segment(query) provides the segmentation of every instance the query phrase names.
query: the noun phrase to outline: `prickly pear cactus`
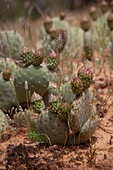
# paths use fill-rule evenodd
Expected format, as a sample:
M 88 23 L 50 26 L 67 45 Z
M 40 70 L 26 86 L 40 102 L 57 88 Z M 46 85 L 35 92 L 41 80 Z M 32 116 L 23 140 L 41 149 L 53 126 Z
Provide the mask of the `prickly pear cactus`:
M 4 114 L 3 111 L 0 110 L 0 133 L 3 131 L 5 131 L 9 124 L 9 117 Z
M 6 57 L 11 58 L 17 60 L 21 59 L 19 57 L 19 56 L 21 49 L 22 48 L 24 44 L 24 40 L 19 33 L 12 31 L 3 31 L 1 32 L 0 33 L 0 48 L 1 46 L 0 51 L 0 57 L 5 58 L 3 57 L 8 58 Z
M 22 68 L 16 72 L 14 80 L 14 84 L 17 96 L 18 101 L 20 104 L 26 102 L 27 100 L 26 91 L 28 92 L 28 97 L 32 95 L 35 92 L 42 96 L 46 93 L 47 89 L 47 88 L 49 84 L 48 78 L 46 73 L 45 68 L 44 68 L 40 66 L 36 67 L 38 66 L 29 65 L 31 66 L 27 66 Z M 25 83 L 26 81 L 28 85 L 27 90 L 25 86 Z
M 7 66 L 10 71 L 11 69 L 11 76 L 13 76 L 19 68 L 20 67 L 16 65 L 14 60 L 7 58 L 5 63 L 5 60 L 2 58 L 0 58 L 0 73 L 4 70 L 6 66 Z
M 67 144 L 69 145 L 73 145 L 83 143 L 90 139 L 91 137 L 95 132 L 96 128 L 98 124 L 98 120 L 97 117 L 91 117 L 93 118 L 89 118 L 87 122 L 86 120 L 86 122 L 82 127 L 79 133 L 74 135 L 70 136 Z
M 39 116 L 37 122 L 37 127 L 38 131 L 36 131 L 40 134 L 42 134 L 42 133 L 47 135 L 50 139 L 53 145 L 54 144 L 60 144 L 64 145 L 66 142 L 68 138 L 69 131 L 68 128 L 67 123 L 66 121 L 62 121 L 58 116 L 57 114 L 50 112 L 50 110 L 46 110 L 42 112 Z
M 88 59 L 91 60 L 93 56 L 93 49 L 92 38 L 92 34 L 90 30 L 89 31 L 85 31 L 84 34 L 84 41 L 83 54 L 84 59 Z
M 16 96 L 15 89 L 11 81 L 7 81 L 3 80 L 2 76 L 0 74 L 0 108 L 1 110 L 6 111 L 10 109 L 14 106 L 16 105 Z
M 79 98 L 74 101 L 71 107 L 70 115 L 69 117 L 71 130 L 75 133 L 78 133 L 84 124 L 90 117 L 96 113 L 96 109 L 92 104 L 92 96 L 90 90 L 91 89 L 86 89 L 88 90 L 85 90 Z

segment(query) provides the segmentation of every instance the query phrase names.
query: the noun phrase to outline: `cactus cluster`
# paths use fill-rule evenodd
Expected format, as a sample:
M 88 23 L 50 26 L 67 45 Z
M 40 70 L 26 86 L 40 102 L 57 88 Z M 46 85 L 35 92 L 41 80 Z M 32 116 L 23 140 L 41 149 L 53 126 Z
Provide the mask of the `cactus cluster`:
M 37 133 L 42 133 L 48 136 L 53 144 L 72 144 L 81 143 L 87 141 L 93 134 L 96 128 L 98 120 L 95 115 L 96 113 L 96 109 L 92 102 L 92 96 L 89 88 L 92 82 L 93 74 L 90 68 L 83 66 L 79 69 L 77 74 L 72 80 L 58 86 L 59 80 L 57 75 L 59 67 L 58 65 L 60 62 L 60 53 L 62 53 L 66 46 L 69 40 L 68 34 L 70 28 L 68 24 L 68 29 L 60 28 L 61 25 L 57 27 L 54 22 L 50 17 L 46 17 L 44 24 L 44 27 L 49 46 L 48 54 L 46 52 L 41 49 L 35 51 L 25 45 L 23 47 L 20 52 L 20 57 L 22 65 L 19 67 L 15 64 L 13 69 L 13 61 L 12 59 L 9 66 L 8 60 L 4 61 L 4 66 L 0 63 L 1 72 L 0 79 L 0 110 L 6 111 L 12 108 L 13 106 L 17 107 L 20 105 L 26 104 L 25 108 L 29 107 L 28 108 L 33 111 L 33 115 L 30 116 L 32 122 L 34 118 L 36 118 L 35 122 Z M 92 55 L 92 35 L 90 29 L 90 23 L 88 18 L 84 17 L 81 22 L 81 28 L 83 29 L 84 41 L 84 50 L 86 54 L 85 59 L 91 59 L 89 52 L 90 50 Z M 64 20 L 65 16 L 65 12 L 60 14 L 60 23 L 67 23 Z M 96 15 L 94 7 L 90 12 L 93 20 L 96 20 Z M 70 129 L 74 133 L 70 137 Z M 112 25 L 111 23 L 108 25 Z

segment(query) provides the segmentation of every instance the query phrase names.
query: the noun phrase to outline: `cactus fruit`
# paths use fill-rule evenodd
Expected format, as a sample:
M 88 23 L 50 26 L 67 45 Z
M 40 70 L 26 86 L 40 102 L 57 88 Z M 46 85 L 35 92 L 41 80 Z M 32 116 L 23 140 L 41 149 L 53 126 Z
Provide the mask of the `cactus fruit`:
M 60 29 L 62 30 L 57 31 L 56 40 L 55 39 L 56 43 L 56 52 L 61 53 L 66 45 L 67 41 L 67 31 Z
M 37 113 L 41 113 L 41 110 L 44 109 L 45 109 L 45 107 L 44 103 L 42 99 L 42 98 L 43 97 L 38 94 L 34 92 L 32 96 L 31 97 L 31 102 L 33 109 L 34 112 Z
M 66 13 L 62 11 L 60 14 L 60 19 L 63 20 L 64 20 L 66 16 L 65 14 Z
M 78 77 L 74 77 L 72 81 L 71 82 L 71 87 L 74 94 L 79 95 L 83 92 L 84 86 L 82 80 Z
M 2 76 L 0 76 L 0 109 L 4 111 L 10 110 L 12 107 L 16 105 L 16 95 L 15 90 L 12 84 L 11 85 L 11 81 L 7 81 L 3 80 Z
M 52 39 L 55 39 L 56 38 L 57 30 L 53 24 L 52 26 L 49 30 L 49 34 Z
M 78 133 L 80 129 L 87 120 L 96 113 L 96 108 L 95 108 L 93 104 L 92 106 L 92 96 L 90 90 L 91 89 L 88 89 L 84 91 L 79 98 L 76 99 L 73 103 L 71 107 L 71 109 L 69 117 L 71 130 L 74 132 L 72 133 Z
M 47 33 L 49 33 L 50 28 L 51 28 L 53 23 L 51 18 L 48 16 L 46 16 L 44 23 L 44 27 Z
M 11 71 L 7 68 L 9 67 L 6 67 L 3 72 L 3 79 L 7 81 L 9 81 L 9 80 L 11 76 Z
M 108 5 L 106 1 L 104 0 L 102 0 L 100 4 L 100 7 L 103 14 L 107 12 L 108 8 Z
M 107 19 L 108 26 L 112 32 L 113 29 L 113 14 L 111 13 L 110 13 Z
M 44 58 L 44 54 L 40 48 L 39 50 L 35 51 L 35 53 L 33 55 L 33 64 L 34 66 L 38 66 L 42 63 Z
M 93 76 L 92 70 L 89 68 L 84 67 L 86 66 L 82 66 L 78 71 L 78 77 L 80 78 L 83 83 L 84 89 L 85 89 L 89 88 L 92 82 Z
M 3 111 L 0 110 L 0 133 L 1 133 L 6 130 L 9 124 L 9 117 L 4 114 Z
M 29 65 L 31 66 L 27 66 L 22 68 L 16 72 L 14 80 L 14 84 L 17 96 L 17 98 L 20 104 L 26 102 L 27 102 L 26 93 L 25 84 L 26 80 L 28 84 L 28 88 L 27 90 L 29 91 L 28 96 L 30 92 L 30 96 L 31 95 L 35 92 L 42 96 L 46 93 L 48 85 L 49 85 L 48 78 L 46 73 L 45 68 L 44 68 L 40 66 L 36 67 L 38 66 Z
M 57 96 L 56 96 L 52 94 L 51 94 L 49 99 L 49 103 L 51 112 L 56 113 L 58 114 L 60 109 L 60 102 Z
M 85 31 L 88 31 L 90 27 L 90 23 L 88 18 L 85 16 L 81 19 L 81 23 L 79 24 L 81 24 L 81 28 Z
M 67 141 L 69 132 L 68 128 L 67 123 L 66 121 L 62 121 L 58 116 L 58 115 L 53 113 L 49 110 L 44 110 L 39 116 L 37 122 L 37 133 L 42 134 L 42 133 L 47 135 L 50 139 L 52 144 L 60 144 L 64 145 Z
M 58 55 L 52 50 L 53 51 L 49 54 L 48 59 L 48 68 L 51 70 L 53 70 L 58 67 L 59 59 Z
M 89 11 L 89 13 L 93 21 L 96 21 L 98 16 L 98 14 L 97 9 L 93 6 L 92 6 Z
M 76 97 L 76 96 L 72 91 L 71 87 L 71 83 L 69 82 L 65 83 L 65 84 L 61 86 L 60 90 L 62 98 L 63 103 L 64 102 L 68 102 L 66 103 L 72 104 Z
M 33 53 L 32 49 L 29 48 L 25 45 L 24 45 L 20 53 L 20 57 L 22 61 L 25 65 L 26 66 L 28 66 L 32 64 L 33 60 Z
M 11 77 L 14 75 L 19 68 L 15 63 L 16 62 L 11 59 L 7 58 L 6 61 L 2 58 L 0 58 L 0 73 L 3 72 L 3 71 L 6 67 L 7 66 L 10 71 L 11 69 Z
M 1 32 L 0 33 L 0 57 L 3 58 L 8 58 L 6 57 L 11 58 L 17 60 L 21 59 L 19 57 L 19 55 L 21 50 L 24 44 L 24 40 L 20 35 L 20 34 L 14 31 L 3 31 Z
M 98 124 L 98 120 L 97 117 L 92 118 L 94 117 L 90 118 L 89 118 L 87 122 L 86 120 L 86 122 L 82 127 L 79 133 L 74 135 L 70 136 L 67 144 L 70 145 L 80 144 L 85 142 L 91 138 L 91 137 L 95 132 L 96 128 Z

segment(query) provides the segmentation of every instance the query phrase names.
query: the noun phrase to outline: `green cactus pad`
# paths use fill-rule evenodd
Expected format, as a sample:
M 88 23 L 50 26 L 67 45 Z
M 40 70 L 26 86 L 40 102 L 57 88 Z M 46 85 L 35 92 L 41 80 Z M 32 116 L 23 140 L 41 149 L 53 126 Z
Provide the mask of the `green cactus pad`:
M 72 104 L 75 99 L 76 95 L 74 94 L 73 93 L 71 88 L 71 84 L 72 83 L 68 82 L 66 83 L 63 85 L 62 85 L 60 89 L 62 97 L 63 102 L 69 102 L 67 103 Z
M 15 87 L 14 89 L 13 85 L 11 81 L 7 81 L 3 80 L 2 76 L 0 74 L 0 109 L 4 111 L 11 109 L 12 107 L 16 105 L 16 98 Z
M 43 111 L 42 114 L 40 114 L 38 118 L 37 125 L 38 133 L 42 134 L 42 133 L 47 135 L 50 139 L 53 145 L 54 144 L 60 144 L 64 145 L 66 143 L 68 136 L 69 133 L 67 123 L 66 121 L 62 121 L 58 116 L 58 115 L 51 112 L 47 110 L 45 111 Z
M 92 96 L 90 90 L 91 89 L 86 89 L 88 90 L 85 90 L 79 98 L 74 101 L 71 107 L 71 109 L 69 117 L 70 127 L 71 129 L 74 133 L 78 133 L 84 124 L 91 116 L 96 114 L 96 109 L 94 105 L 92 105 Z
M 91 138 L 91 137 L 95 132 L 96 128 L 98 124 L 98 120 L 97 117 L 95 118 L 89 118 L 88 120 L 83 126 L 80 132 L 80 133 L 70 136 L 67 144 L 70 145 L 80 144 L 85 142 Z
M 5 58 L 3 57 L 8 58 L 6 57 L 11 58 L 17 60 L 21 59 L 20 58 L 19 55 L 22 48 L 24 44 L 24 40 L 19 33 L 18 33 L 14 31 L 3 31 L 1 32 L 0 33 L 0 48 L 1 46 L 0 51 L 0 57 Z
M 47 88 L 49 84 L 48 78 L 46 73 L 45 68 L 41 67 L 42 66 L 37 67 L 32 65 L 29 66 L 21 68 L 15 75 L 14 82 L 14 84 L 17 96 L 18 101 L 20 104 L 26 102 L 27 100 L 26 92 L 25 87 L 25 82 L 29 83 L 28 84 L 28 88 L 27 91 L 28 93 L 28 97 L 30 94 L 30 96 L 35 92 L 42 96 L 46 93 L 47 89 Z

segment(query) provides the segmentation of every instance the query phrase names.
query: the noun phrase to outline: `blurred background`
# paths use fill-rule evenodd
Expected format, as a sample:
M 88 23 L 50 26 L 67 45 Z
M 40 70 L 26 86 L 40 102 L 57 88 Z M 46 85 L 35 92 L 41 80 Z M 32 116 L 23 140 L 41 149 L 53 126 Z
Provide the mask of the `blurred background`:
M 75 10 L 79 10 L 90 4 L 94 5 L 99 2 L 101 1 L 99 0 L 0 0 L 0 19 L 5 20 L 5 19 L 9 19 L 13 20 L 23 16 L 26 17 L 31 17 L 31 19 L 35 19 L 40 16 L 47 15 L 52 15 L 61 10 L 68 10 L 70 11 Z M 111 0 L 107 0 L 109 1 Z

